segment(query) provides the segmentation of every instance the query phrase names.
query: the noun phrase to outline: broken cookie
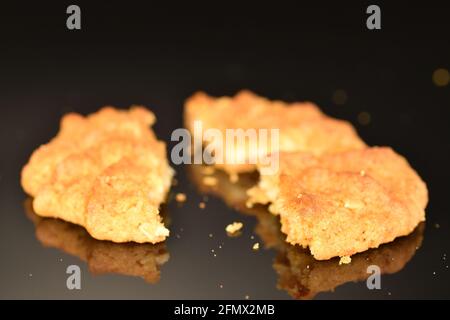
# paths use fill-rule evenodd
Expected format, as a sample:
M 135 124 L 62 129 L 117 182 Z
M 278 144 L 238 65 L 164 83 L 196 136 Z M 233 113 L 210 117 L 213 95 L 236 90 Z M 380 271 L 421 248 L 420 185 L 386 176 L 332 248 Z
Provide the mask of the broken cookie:
M 97 239 L 118 242 L 156 243 L 164 240 L 169 234 L 159 215 L 159 208 L 166 198 L 174 172 L 168 163 L 165 144 L 157 139 L 150 127 L 155 121 L 155 115 L 143 107 L 133 106 L 129 111 L 123 111 L 108 107 L 86 117 L 73 113 L 66 115 L 62 118 L 59 134 L 47 144 L 41 146 L 35 151 L 22 171 L 22 186 L 27 193 L 34 197 L 33 206 L 35 213 L 41 216 L 59 218 L 85 227 L 91 236 Z
M 309 248 L 313 256 L 320 261 L 336 257 L 349 257 L 354 254 L 392 241 L 396 238 L 411 233 L 419 223 L 425 220 L 425 210 L 428 200 L 428 195 L 426 185 L 403 157 L 386 147 L 375 147 L 359 150 L 318 156 L 307 153 L 280 153 L 280 171 L 276 174 L 261 176 L 258 186 L 247 191 L 250 197 L 248 205 L 270 203 L 270 211 L 280 215 L 282 230 L 286 235 L 287 242 Z
M 227 97 L 213 98 L 201 92 L 195 94 L 186 101 L 184 112 L 185 127 L 193 134 L 202 134 L 201 140 L 207 148 L 214 149 L 215 159 L 222 154 L 221 161 L 214 162 L 217 167 L 224 170 L 233 177 L 240 173 L 254 171 L 258 162 L 270 153 L 277 151 L 307 151 L 317 155 L 335 152 L 364 148 L 365 144 L 358 136 L 355 130 L 348 122 L 331 118 L 322 113 L 317 106 L 309 102 L 301 103 L 286 103 L 279 101 L 272 101 L 258 96 L 248 91 L 242 91 L 234 97 Z M 211 129 L 216 131 L 207 134 L 198 132 L 200 127 L 204 133 Z M 278 130 L 278 135 L 272 135 L 272 130 Z M 194 145 L 194 152 L 198 152 L 198 146 Z M 224 140 L 217 139 L 218 133 Z M 270 130 L 263 134 L 260 130 Z
M 297 299 L 311 299 L 321 292 L 333 291 L 344 283 L 362 281 L 366 280 L 371 274 L 370 267 L 379 266 L 381 274 L 392 274 L 401 270 L 414 255 L 422 243 L 425 224 L 421 222 L 412 233 L 405 237 L 401 237 L 390 243 L 382 245 L 378 248 L 369 250 L 353 255 L 349 264 L 339 264 L 339 258 L 322 261 L 316 260 L 311 254 L 309 250 L 286 242 L 286 235 L 282 233 L 278 215 L 271 214 L 266 207 L 257 204 L 250 208 L 244 206 L 247 198 L 246 190 L 258 180 L 252 175 L 246 174 L 236 183 L 232 183 L 224 172 L 218 171 L 215 175 L 218 181 L 218 188 L 211 188 L 201 183 L 204 172 L 200 165 L 191 165 L 189 169 L 189 176 L 200 192 L 217 196 L 225 201 L 227 205 L 238 210 L 242 214 L 253 216 L 257 220 L 254 232 L 262 241 L 260 247 L 275 249 L 277 253 L 273 266 L 278 275 L 277 287 L 288 292 L 293 297 Z

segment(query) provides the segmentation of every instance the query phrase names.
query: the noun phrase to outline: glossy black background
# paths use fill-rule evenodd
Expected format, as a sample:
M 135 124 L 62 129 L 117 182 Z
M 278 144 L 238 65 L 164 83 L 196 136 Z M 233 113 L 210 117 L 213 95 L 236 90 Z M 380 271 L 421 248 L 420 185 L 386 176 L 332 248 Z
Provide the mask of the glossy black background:
M 167 141 L 173 129 L 182 126 L 182 105 L 185 98 L 200 89 L 215 95 L 234 94 L 238 89 L 247 88 L 267 97 L 288 100 L 311 100 L 320 105 L 327 114 L 351 121 L 365 140 L 372 145 L 389 145 L 407 157 L 428 184 L 430 195 L 424 241 L 420 250 L 401 272 L 383 278 L 383 290 L 368 291 L 364 283 L 347 283 L 332 293 L 320 294 L 318 298 L 450 298 L 450 275 L 444 255 L 449 253 L 449 186 L 450 86 L 436 88 L 431 79 L 433 71 L 440 67 L 450 68 L 450 29 L 449 10 L 445 3 L 431 2 L 420 5 L 405 1 L 394 4 L 378 2 L 382 10 L 382 31 L 368 31 L 365 26 L 367 2 L 286 4 L 281 2 L 262 4 L 213 3 L 192 5 L 171 2 L 164 5 L 134 2 L 100 2 L 78 3 L 82 9 L 82 31 L 68 31 L 65 26 L 65 9 L 69 3 L 2 4 L 0 26 L 0 130 L 1 134 L 0 201 L 0 298 L 224 298 L 281 299 L 290 297 L 284 291 L 276 289 L 276 275 L 271 265 L 276 253 L 270 250 L 251 251 L 254 219 L 231 210 L 218 198 L 210 197 L 204 211 L 197 207 L 202 197 L 190 184 L 183 167 L 177 167 L 179 184 L 174 190 L 188 193 L 188 202 L 182 208 L 173 203 L 169 205 L 172 235 L 167 244 L 171 259 L 162 267 L 160 281 L 152 286 L 137 278 L 115 275 L 91 276 L 84 263 L 55 249 L 43 248 L 35 238 L 33 225 L 25 216 L 23 202 L 26 197 L 19 184 L 20 169 L 37 146 L 47 141 L 57 132 L 59 118 L 68 111 L 89 113 L 106 104 L 124 107 L 134 104 L 145 104 L 156 113 L 158 120 L 155 130 L 159 136 Z M 83 269 L 83 287 L 81 291 L 68 291 L 65 286 L 65 268 L 74 262 Z M 237 219 L 245 221 L 245 232 L 240 238 L 228 239 L 223 230 L 226 224 Z M 336 105 L 331 98 L 336 89 L 344 89 L 349 97 L 344 105 Z M 358 123 L 357 116 L 362 110 L 371 113 L 371 123 L 365 126 Z M 214 258 L 210 250 L 221 240 L 225 243 L 223 252 Z

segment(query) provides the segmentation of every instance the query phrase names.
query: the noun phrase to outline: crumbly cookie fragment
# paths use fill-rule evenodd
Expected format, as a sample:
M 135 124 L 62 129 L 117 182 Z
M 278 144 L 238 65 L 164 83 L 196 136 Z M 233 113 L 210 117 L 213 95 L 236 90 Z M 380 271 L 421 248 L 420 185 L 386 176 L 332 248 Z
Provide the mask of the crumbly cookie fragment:
M 423 239 L 424 223 L 419 224 L 412 234 L 405 237 L 401 237 L 390 243 L 382 245 L 378 248 L 365 251 L 351 257 L 351 263 L 339 265 L 339 258 L 321 261 L 314 259 L 309 250 L 296 245 L 291 245 L 285 241 L 286 236 L 282 233 L 278 215 L 268 213 L 266 206 L 256 205 L 251 208 L 244 206 L 247 199 L 246 191 L 258 180 L 256 175 L 242 175 L 238 183 L 231 183 L 226 173 L 219 171 L 215 173 L 218 183 L 218 188 L 207 187 L 201 183 L 204 175 L 203 166 L 192 164 L 189 168 L 189 176 L 200 192 L 217 196 L 225 201 L 227 205 L 238 210 L 243 214 L 255 217 L 257 222 L 253 232 L 262 240 L 259 247 L 274 249 L 277 253 L 273 266 L 278 275 L 277 287 L 288 292 L 293 297 L 297 299 L 311 299 L 321 292 L 332 291 L 337 287 L 347 282 L 364 281 L 369 276 L 368 267 L 374 265 L 379 266 L 382 274 L 390 274 L 400 271 L 414 255 L 419 248 Z
M 259 186 L 249 191 L 251 198 L 249 204 L 258 203 L 271 203 L 270 210 L 280 216 L 282 231 L 287 235 L 286 242 L 309 248 L 316 259 L 325 260 L 336 256 L 343 257 L 352 255 L 394 240 L 396 238 L 411 233 L 420 222 L 425 220 L 425 209 L 428 199 L 427 189 L 425 184 L 404 158 L 397 154 L 392 149 L 385 147 L 376 147 L 360 150 L 319 156 L 303 153 L 280 154 L 281 162 L 279 174 L 268 177 L 262 176 Z
M 248 140 L 241 144 L 237 143 L 230 150 L 219 144 L 214 144 L 226 160 L 229 155 L 229 160 L 222 163 L 216 163 L 216 167 L 224 170 L 234 177 L 239 173 L 254 171 L 256 167 L 254 161 L 249 161 L 276 151 L 307 151 L 318 155 L 327 152 L 337 152 L 364 148 L 365 144 L 358 136 L 355 130 L 348 122 L 331 118 L 322 113 L 317 106 L 309 102 L 301 103 L 286 103 L 279 101 L 272 101 L 258 96 L 248 91 L 241 91 L 234 97 L 227 97 L 213 98 L 201 92 L 195 94 L 186 101 L 184 112 L 185 126 L 194 134 L 194 121 L 201 121 L 203 130 L 212 129 L 218 129 L 225 139 L 227 129 L 241 129 L 245 131 L 249 129 L 279 129 L 279 144 L 272 140 L 269 133 L 267 144 L 260 140 L 253 144 Z M 205 145 L 212 142 L 204 140 Z
M 49 143 L 38 148 L 22 171 L 22 186 L 27 193 L 34 197 L 33 206 L 36 213 L 41 216 L 59 218 L 85 227 L 92 237 L 101 240 L 110 240 L 114 242 L 162 242 L 169 234 L 169 230 L 164 227 L 159 214 L 159 207 L 166 197 L 173 174 L 166 157 L 165 144 L 157 139 L 150 127 L 155 121 L 155 115 L 143 107 L 133 106 L 129 111 L 123 111 L 108 107 L 86 117 L 76 114 L 69 114 L 63 117 L 59 133 Z
M 232 223 L 227 225 L 225 229 L 228 234 L 233 235 L 240 231 L 242 229 L 243 225 L 243 223 L 239 222 L 234 222 Z
M 178 203 L 182 203 L 186 201 L 187 199 L 187 197 L 185 193 L 177 193 L 175 198 Z

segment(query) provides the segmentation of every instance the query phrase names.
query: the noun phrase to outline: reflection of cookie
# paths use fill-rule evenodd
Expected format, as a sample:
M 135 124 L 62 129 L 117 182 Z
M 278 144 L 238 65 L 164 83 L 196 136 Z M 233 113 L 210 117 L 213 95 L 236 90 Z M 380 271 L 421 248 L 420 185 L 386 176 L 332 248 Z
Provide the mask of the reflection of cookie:
M 98 112 L 86 117 L 76 114 L 69 114 L 63 117 L 59 134 L 49 143 L 38 148 L 22 171 L 22 185 L 26 192 L 35 197 L 33 204 L 34 209 L 38 215 L 59 218 L 84 226 L 91 235 L 97 239 L 118 242 L 159 242 L 165 239 L 169 232 L 162 223 L 158 212 L 160 204 L 164 201 L 174 172 L 167 163 L 165 144 L 157 140 L 153 132 L 149 127 L 155 120 L 154 114 L 142 107 L 133 107 L 128 111 L 119 111 L 110 107 L 105 107 Z
M 257 179 L 250 175 L 245 175 L 236 183 L 232 183 L 224 173 L 216 172 L 213 176 L 219 181 L 216 187 L 210 187 L 202 183 L 205 172 L 204 167 L 199 165 L 191 165 L 189 169 L 189 176 L 202 193 L 213 194 L 220 197 L 230 206 L 237 209 L 242 213 L 254 216 L 257 220 L 255 232 L 263 242 L 265 248 L 275 249 L 278 253 L 273 265 L 278 275 L 278 288 L 286 291 L 293 297 L 299 299 L 311 299 L 319 293 L 329 291 L 345 283 L 353 281 L 363 281 L 370 275 L 367 271 L 369 266 L 374 265 L 378 266 L 382 274 L 390 274 L 400 271 L 413 256 L 421 244 L 423 238 L 424 224 L 420 224 L 413 233 L 405 237 L 398 238 L 394 242 L 382 245 L 378 249 L 373 249 L 354 255 L 350 264 L 340 265 L 337 258 L 324 261 L 316 260 L 307 249 L 291 245 L 285 241 L 285 236 L 280 230 L 279 216 L 270 214 L 265 206 L 257 205 L 250 208 L 245 206 L 247 199 L 246 191 Z
M 400 271 L 410 261 L 421 244 L 423 238 L 424 224 L 420 224 L 414 232 L 408 236 L 400 238 L 391 243 L 383 245 L 376 249 L 372 249 L 356 255 L 352 257 L 352 263 L 345 265 L 339 265 L 338 259 L 333 259 L 325 261 L 319 261 L 314 259 L 307 250 L 286 244 L 284 249 L 280 251 L 274 263 L 274 268 L 279 275 L 277 287 L 286 291 L 293 297 L 297 299 L 311 299 L 321 292 L 333 291 L 337 287 L 348 282 L 364 281 L 371 275 L 369 267 L 376 266 L 380 268 L 381 274 L 392 274 Z
M 258 155 L 262 155 L 279 150 L 284 151 L 306 151 L 317 154 L 363 148 L 365 145 L 350 124 L 344 121 L 333 119 L 323 114 L 318 107 L 310 103 L 295 103 L 289 104 L 278 101 L 270 101 L 247 91 L 242 91 L 233 98 L 227 97 L 213 98 L 203 93 L 197 93 L 186 101 L 184 113 L 186 126 L 193 134 L 194 130 L 194 121 L 198 120 L 202 121 L 203 130 L 212 128 L 220 131 L 225 141 L 226 129 L 279 129 L 279 146 L 271 144 L 270 133 L 268 135 L 269 140 L 268 145 L 256 142 L 256 145 L 248 143 L 242 145 L 235 143 L 232 149 L 235 157 L 231 157 L 229 162 L 216 165 L 231 174 L 255 170 L 255 165 L 250 163 L 249 159 L 256 159 Z M 229 154 L 226 148 L 221 150 L 225 157 Z M 243 160 L 245 164 L 240 164 L 237 160 Z M 218 148 L 224 147 L 219 145 Z
M 46 218 L 41 218 L 34 213 L 31 207 L 31 201 L 26 201 L 25 206 L 28 217 L 32 220 L 35 225 L 37 238 L 44 246 L 57 248 L 69 254 L 76 256 L 82 260 L 87 262 L 91 272 L 95 274 L 114 273 L 140 277 L 150 283 L 155 283 L 159 281 L 160 277 L 160 267 L 169 260 L 169 256 L 164 243 L 154 244 L 139 244 L 133 243 L 119 244 L 107 241 L 101 241 L 94 239 L 81 227 L 58 219 Z
M 428 199 L 426 185 L 409 165 L 407 161 L 389 148 L 370 148 L 363 150 L 324 155 L 319 157 L 304 153 L 280 154 L 280 175 L 262 176 L 259 186 L 249 191 L 251 198 L 250 203 L 261 202 L 272 202 L 271 211 L 280 215 L 282 230 L 287 236 L 288 242 L 309 248 L 316 259 L 323 260 L 338 256 L 349 256 L 391 241 L 398 237 L 411 233 L 418 224 L 425 219 L 425 209 Z

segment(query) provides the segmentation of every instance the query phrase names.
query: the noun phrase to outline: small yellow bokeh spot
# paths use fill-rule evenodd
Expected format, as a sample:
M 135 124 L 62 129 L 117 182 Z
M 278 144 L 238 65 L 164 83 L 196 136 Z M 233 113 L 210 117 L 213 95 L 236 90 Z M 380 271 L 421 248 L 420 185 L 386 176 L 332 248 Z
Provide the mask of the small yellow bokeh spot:
M 341 89 L 337 89 L 339 90 L 335 90 L 332 96 L 332 101 L 337 105 L 344 105 L 347 101 L 348 97 L 346 91 L 345 91 Z
M 366 125 L 370 124 L 371 120 L 371 116 L 368 112 L 364 111 L 359 113 L 357 118 L 359 123 L 362 125 Z
M 443 68 L 439 68 L 434 71 L 432 77 L 433 83 L 437 86 L 442 87 L 448 85 L 450 81 L 450 75 L 448 70 Z

